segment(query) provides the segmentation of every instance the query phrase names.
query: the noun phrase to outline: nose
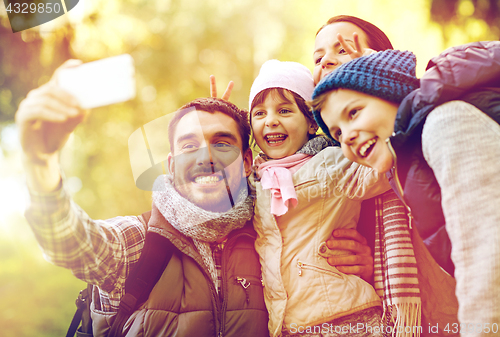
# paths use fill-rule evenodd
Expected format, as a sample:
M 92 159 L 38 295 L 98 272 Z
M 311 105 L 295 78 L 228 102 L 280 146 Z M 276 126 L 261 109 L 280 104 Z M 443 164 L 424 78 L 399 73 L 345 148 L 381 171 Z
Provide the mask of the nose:
M 334 53 L 326 53 L 321 60 L 321 65 L 323 69 L 328 68 L 334 67 L 334 68 L 340 65 L 340 63 L 338 59 L 332 54 Z
M 356 130 L 345 130 L 345 132 L 344 134 L 344 130 L 342 130 L 343 132 L 341 138 L 341 143 L 343 143 L 350 146 L 354 144 L 359 134 Z
M 277 115 L 273 113 L 269 113 L 266 117 L 265 123 L 266 127 L 276 127 L 279 123 L 279 121 Z
M 208 143 L 206 146 L 201 148 L 197 151 L 196 164 L 200 166 L 204 166 L 205 165 L 209 166 L 213 166 L 214 164 L 210 146 Z

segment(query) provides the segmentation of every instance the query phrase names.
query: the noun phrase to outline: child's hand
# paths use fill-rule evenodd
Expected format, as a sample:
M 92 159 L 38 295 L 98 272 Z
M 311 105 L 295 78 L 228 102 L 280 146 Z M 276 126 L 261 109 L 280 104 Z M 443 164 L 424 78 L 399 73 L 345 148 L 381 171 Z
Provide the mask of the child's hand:
M 342 46 L 352 59 L 356 59 L 357 58 L 375 53 L 376 53 L 376 51 L 372 49 L 368 48 L 362 48 L 359 41 L 359 37 L 357 33 L 353 33 L 353 40 L 355 45 L 355 49 L 349 44 L 348 44 L 340 33 L 337 36 L 338 40 Z
M 210 75 L 210 91 L 211 97 L 217 98 L 216 80 L 214 75 Z M 228 101 L 232 92 L 232 90 L 234 86 L 234 82 L 230 81 L 224 93 L 220 99 Z
M 345 250 L 353 253 L 356 255 L 350 255 L 330 257 L 327 258 L 328 263 L 336 268 L 343 273 L 357 275 L 367 282 L 371 282 L 373 276 L 374 266 L 374 260 L 369 247 L 365 238 L 359 234 L 358 230 L 352 229 L 338 229 L 333 232 L 331 238 L 326 241 L 328 248 L 336 250 Z

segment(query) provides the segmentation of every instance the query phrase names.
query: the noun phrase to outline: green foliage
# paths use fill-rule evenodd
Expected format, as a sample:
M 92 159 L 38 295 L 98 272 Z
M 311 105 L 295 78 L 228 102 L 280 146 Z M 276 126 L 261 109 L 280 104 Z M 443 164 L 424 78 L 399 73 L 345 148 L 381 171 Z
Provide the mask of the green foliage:
M 7 18 L 0 15 L 0 122 L 11 121 L 14 119 L 14 114 L 20 102 L 26 95 L 31 90 L 37 87 L 48 80 L 56 67 L 70 57 L 69 44 L 71 37 L 67 29 L 61 29 L 53 33 L 54 44 L 52 45 L 57 49 L 52 51 L 50 57 L 41 57 L 44 50 L 44 41 L 36 31 L 28 31 L 14 34 L 11 30 Z
M 453 34 L 458 30 L 467 36 L 472 40 L 497 40 L 500 36 L 500 1 L 496 0 L 431 0 L 431 19 L 443 26 L 443 35 L 446 40 L 453 39 Z
M 24 337 L 41 336 L 45 337 L 64 336 L 74 313 L 76 309 L 74 302 L 80 290 L 84 288 L 85 284 L 77 279 L 67 270 L 51 265 L 44 260 L 33 236 L 24 218 L 16 215 L 7 220 L 17 225 L 8 231 L 0 224 L 0 299 L 0 323 L 3 337 Z

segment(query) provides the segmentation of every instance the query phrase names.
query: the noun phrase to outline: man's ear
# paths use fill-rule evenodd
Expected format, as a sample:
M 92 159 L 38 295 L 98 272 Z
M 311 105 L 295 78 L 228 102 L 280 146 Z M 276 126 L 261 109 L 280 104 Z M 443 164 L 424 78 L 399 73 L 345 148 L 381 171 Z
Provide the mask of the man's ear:
M 246 178 L 247 177 L 252 173 L 252 167 L 253 161 L 252 150 L 249 148 L 248 148 L 243 155 L 243 162 L 245 174 Z
M 167 170 L 168 168 L 168 174 L 173 175 L 174 173 L 174 161 L 172 153 L 170 152 L 167 157 L 167 161 L 168 165 Z

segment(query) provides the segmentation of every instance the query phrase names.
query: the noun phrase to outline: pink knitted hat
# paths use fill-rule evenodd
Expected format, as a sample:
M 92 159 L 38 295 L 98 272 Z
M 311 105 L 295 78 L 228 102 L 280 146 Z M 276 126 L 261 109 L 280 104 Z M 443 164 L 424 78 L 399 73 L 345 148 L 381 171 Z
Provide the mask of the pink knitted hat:
M 270 88 L 282 88 L 287 89 L 297 94 L 307 101 L 311 99 L 314 88 L 314 82 L 310 70 L 303 65 L 295 62 L 283 62 L 276 60 L 269 60 L 263 64 L 257 77 L 254 81 L 250 91 L 249 104 L 249 109 L 251 109 L 251 105 L 256 95 L 263 90 Z

